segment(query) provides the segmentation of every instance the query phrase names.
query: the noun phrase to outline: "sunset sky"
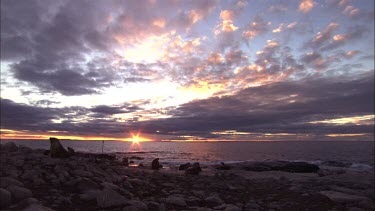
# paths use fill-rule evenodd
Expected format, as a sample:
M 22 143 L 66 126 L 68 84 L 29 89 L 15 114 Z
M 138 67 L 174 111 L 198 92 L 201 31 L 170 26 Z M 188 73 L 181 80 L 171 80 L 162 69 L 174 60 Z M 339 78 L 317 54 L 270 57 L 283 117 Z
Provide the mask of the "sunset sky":
M 374 140 L 374 0 L 302 0 L 298 1 L 270 0 L 198 0 L 160 0 L 114 1 L 70 0 L 57 1 L 33 0 L 21 1 L 1 0 L 1 138 L 43 139 L 51 136 L 74 139 L 125 139 L 136 133 L 152 140 L 311 140 Z

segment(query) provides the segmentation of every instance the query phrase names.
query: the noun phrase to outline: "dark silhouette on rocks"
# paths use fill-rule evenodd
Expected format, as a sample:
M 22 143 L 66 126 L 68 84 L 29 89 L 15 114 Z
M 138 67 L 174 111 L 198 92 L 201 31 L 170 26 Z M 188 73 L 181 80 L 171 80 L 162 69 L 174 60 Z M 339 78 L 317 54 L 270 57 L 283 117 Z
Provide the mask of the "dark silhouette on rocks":
M 57 138 L 50 137 L 52 138 L 48 139 L 50 140 L 50 156 L 54 158 L 66 158 L 70 156 L 68 152 L 61 144 Z
M 185 163 L 187 164 L 182 164 L 179 166 L 179 170 L 185 170 L 192 166 L 190 163 Z
M 153 170 L 158 170 L 163 167 L 159 162 L 159 158 L 155 158 L 152 162 L 152 166 L 151 166 Z

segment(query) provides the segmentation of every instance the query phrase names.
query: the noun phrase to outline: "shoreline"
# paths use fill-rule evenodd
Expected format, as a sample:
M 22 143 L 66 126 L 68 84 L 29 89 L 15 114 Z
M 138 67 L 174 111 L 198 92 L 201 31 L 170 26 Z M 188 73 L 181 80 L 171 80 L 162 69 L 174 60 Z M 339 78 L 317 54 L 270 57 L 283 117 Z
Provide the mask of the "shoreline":
M 374 210 L 374 172 L 358 172 L 343 168 L 337 167 L 320 168 L 316 173 L 298 173 L 279 171 L 254 171 L 254 165 L 246 162 L 225 164 L 228 168 L 218 169 L 221 165 L 202 165 L 202 171 L 196 175 L 187 174 L 175 167 L 164 168 L 157 170 L 152 170 L 150 165 L 145 163 L 144 167 L 132 166 L 124 166 L 119 158 L 111 159 L 108 152 L 101 158 L 89 153 L 78 152 L 67 158 L 52 158 L 43 150 L 8 144 L 13 146 L 4 148 L 4 143 L 1 148 L 1 184 L 2 208 L 6 210 L 50 210 L 148 210 L 279 210 Z M 261 164 L 280 168 L 281 163 L 269 163 L 261 162 Z M 11 197 L 5 209 L 4 198 L 7 194 Z

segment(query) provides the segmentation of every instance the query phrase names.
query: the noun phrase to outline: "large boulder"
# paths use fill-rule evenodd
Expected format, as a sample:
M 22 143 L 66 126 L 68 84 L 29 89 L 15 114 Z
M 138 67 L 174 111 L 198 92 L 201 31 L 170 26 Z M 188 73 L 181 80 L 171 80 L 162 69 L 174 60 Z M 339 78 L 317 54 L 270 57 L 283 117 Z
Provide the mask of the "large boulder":
M 182 195 L 174 194 L 176 195 L 171 195 L 166 198 L 166 203 L 169 204 L 176 205 L 182 207 L 188 206 L 187 205 L 187 204 L 185 200 Z
M 0 177 L 0 186 L 1 188 L 5 188 L 11 185 L 22 186 L 24 185 L 19 181 L 11 177 Z
M 6 143 L 1 146 L 1 150 L 10 152 L 14 152 L 18 150 L 18 148 L 15 143 L 11 142 L 7 142 L 9 143 Z
M 104 208 L 120 206 L 124 205 L 127 201 L 128 200 L 117 192 L 111 189 L 105 189 L 99 193 L 96 198 L 97 202 L 97 204 L 100 208 Z
M 29 189 L 22 187 L 20 187 L 15 185 L 11 185 L 7 187 L 7 189 L 12 195 L 15 201 L 19 201 L 27 198 L 32 197 L 32 193 Z
M 39 204 L 32 204 L 22 210 L 23 211 L 54 211 L 53 209 L 43 206 Z
M 179 166 L 179 170 L 185 170 L 190 167 L 191 167 L 191 163 L 187 162 L 189 163 L 182 164 Z
M 152 162 L 152 166 L 151 166 L 153 170 L 158 170 L 163 167 L 159 162 L 159 158 L 155 158 Z
M 5 189 L 1 188 L 0 189 L 0 209 L 4 209 L 8 207 L 11 203 L 11 193 Z
M 50 137 L 52 138 L 48 139 L 50 140 L 50 153 L 51 157 L 56 158 L 64 158 L 69 157 L 70 154 L 69 153 L 61 144 L 57 138 Z
M 93 190 L 98 189 L 101 187 L 98 184 L 91 180 L 86 178 L 82 178 L 77 184 L 78 189 L 82 192 L 88 191 L 89 190 Z
M 185 174 L 195 175 L 199 174 L 202 170 L 200 166 L 199 162 L 194 163 L 191 167 L 190 167 L 185 170 Z

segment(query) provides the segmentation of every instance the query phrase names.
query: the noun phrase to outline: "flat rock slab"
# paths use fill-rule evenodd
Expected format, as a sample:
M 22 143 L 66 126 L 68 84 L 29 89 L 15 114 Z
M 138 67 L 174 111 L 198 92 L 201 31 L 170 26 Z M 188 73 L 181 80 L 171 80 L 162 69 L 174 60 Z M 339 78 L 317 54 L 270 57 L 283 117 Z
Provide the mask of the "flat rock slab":
M 355 195 L 352 195 L 340 192 L 334 191 L 320 191 L 319 193 L 327 197 L 333 201 L 338 202 L 356 202 L 364 200 L 369 200 L 367 197 Z

